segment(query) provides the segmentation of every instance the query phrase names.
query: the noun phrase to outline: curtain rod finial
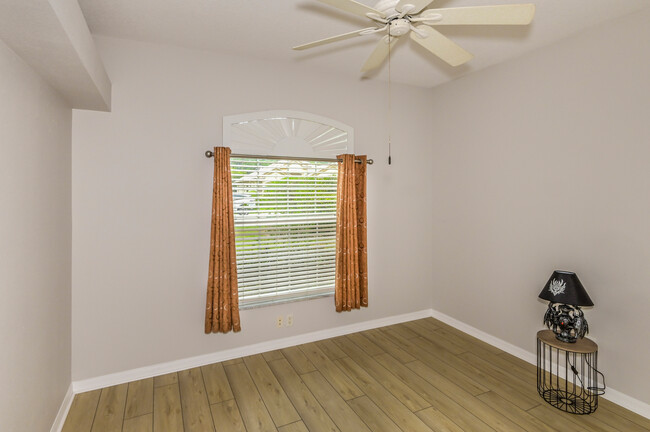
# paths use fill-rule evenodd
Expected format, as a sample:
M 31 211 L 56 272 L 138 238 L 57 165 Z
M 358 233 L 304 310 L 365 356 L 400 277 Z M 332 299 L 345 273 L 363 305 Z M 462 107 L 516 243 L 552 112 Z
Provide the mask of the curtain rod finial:
M 205 152 L 205 156 L 208 158 L 210 158 L 214 156 L 213 152 L 209 150 Z

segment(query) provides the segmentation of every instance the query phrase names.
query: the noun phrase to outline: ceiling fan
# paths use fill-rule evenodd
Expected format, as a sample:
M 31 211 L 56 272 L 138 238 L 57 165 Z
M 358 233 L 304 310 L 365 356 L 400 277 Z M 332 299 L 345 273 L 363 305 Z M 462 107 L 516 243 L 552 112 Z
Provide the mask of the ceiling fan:
M 364 73 L 379 67 L 389 54 L 390 49 L 406 34 L 410 34 L 410 38 L 452 66 L 458 66 L 472 59 L 473 55 L 433 28 L 433 26 L 448 25 L 528 25 L 532 21 L 535 11 L 535 4 L 518 4 L 432 9 L 425 9 L 434 0 L 380 0 L 374 8 L 352 0 L 318 0 L 324 3 L 350 13 L 371 19 L 374 26 L 323 39 L 294 47 L 293 50 L 303 50 L 359 36 L 364 36 L 376 33 L 386 33 L 379 42 L 361 69 Z

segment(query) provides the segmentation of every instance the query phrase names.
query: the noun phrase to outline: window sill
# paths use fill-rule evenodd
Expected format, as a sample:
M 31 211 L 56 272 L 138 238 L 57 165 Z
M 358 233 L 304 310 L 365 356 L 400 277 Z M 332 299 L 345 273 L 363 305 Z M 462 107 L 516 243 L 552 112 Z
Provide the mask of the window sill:
M 331 297 L 335 296 L 333 291 L 330 293 L 322 294 L 306 297 L 293 298 L 285 299 L 271 300 L 263 302 L 258 303 L 244 304 L 240 304 L 239 309 L 240 311 L 243 310 L 255 309 L 283 304 L 290 303 L 298 302 L 317 299 L 327 297 Z

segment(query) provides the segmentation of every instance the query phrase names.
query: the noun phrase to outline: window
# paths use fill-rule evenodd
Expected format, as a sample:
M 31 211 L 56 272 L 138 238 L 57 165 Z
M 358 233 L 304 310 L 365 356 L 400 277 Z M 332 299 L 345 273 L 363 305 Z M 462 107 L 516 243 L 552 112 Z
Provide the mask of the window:
M 265 305 L 292 300 L 312 298 L 334 294 L 335 265 L 337 162 L 285 160 L 232 157 L 231 166 L 240 307 L 244 308 Z
M 354 129 L 338 121 L 311 113 L 289 110 L 274 110 L 237 114 L 223 117 L 223 143 L 229 147 L 234 155 L 263 155 L 267 156 L 231 157 L 239 293 L 241 308 L 260 306 L 293 300 L 311 298 L 333 294 L 335 277 L 336 195 L 338 167 L 336 162 L 321 162 L 314 159 L 333 159 L 339 154 L 354 153 Z

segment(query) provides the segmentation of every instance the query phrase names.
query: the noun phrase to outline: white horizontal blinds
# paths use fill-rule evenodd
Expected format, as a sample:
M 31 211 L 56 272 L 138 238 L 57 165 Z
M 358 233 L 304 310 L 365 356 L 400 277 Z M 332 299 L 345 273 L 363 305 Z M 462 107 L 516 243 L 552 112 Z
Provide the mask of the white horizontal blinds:
M 278 160 L 251 158 L 231 158 L 236 246 L 240 306 L 258 306 L 282 301 L 315 297 L 333 293 L 335 273 L 336 199 L 338 166 L 336 162 Z

